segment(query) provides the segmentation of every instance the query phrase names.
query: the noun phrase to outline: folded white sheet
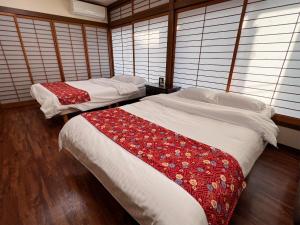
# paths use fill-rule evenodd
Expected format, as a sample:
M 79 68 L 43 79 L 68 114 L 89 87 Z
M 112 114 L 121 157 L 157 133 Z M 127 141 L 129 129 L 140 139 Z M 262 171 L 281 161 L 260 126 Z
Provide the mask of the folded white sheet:
M 60 147 L 68 150 L 99 179 L 99 180 L 131 215 L 141 224 L 146 225 L 150 224 L 163 225 L 208 225 L 207 220 L 204 212 L 200 204 L 190 195 L 186 191 L 170 180 L 158 171 L 131 154 L 100 132 L 80 115 L 70 120 L 62 129 L 59 136 L 59 141 Z M 247 176 L 254 163 L 262 152 L 265 146 L 263 133 L 254 130 L 244 124 L 240 124 L 232 123 L 221 118 L 222 114 L 219 115 L 221 119 L 214 119 L 207 115 L 200 115 L 196 113 L 190 113 L 186 110 L 180 107 L 170 107 L 155 101 L 153 97 L 137 103 L 120 107 L 128 112 L 178 133 L 198 141 L 218 148 L 230 154 L 237 159 L 245 176 Z M 196 107 L 200 107 L 203 103 L 195 101 Z M 219 111 L 217 107 L 211 110 Z M 183 106 L 180 102 L 178 106 Z M 183 103 L 187 100 L 182 99 Z

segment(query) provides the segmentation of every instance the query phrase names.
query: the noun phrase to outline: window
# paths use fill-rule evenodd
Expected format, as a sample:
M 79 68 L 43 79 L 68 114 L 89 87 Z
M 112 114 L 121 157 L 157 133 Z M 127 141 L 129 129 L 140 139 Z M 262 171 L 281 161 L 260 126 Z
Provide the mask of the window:
M 107 29 L 99 27 L 94 27 L 85 25 L 85 31 L 86 35 L 88 52 L 90 69 L 92 78 L 106 77 L 110 77 L 109 57 L 107 41 Z
M 168 17 L 166 16 L 148 20 L 140 22 L 134 24 L 134 40 L 135 62 L 135 72 L 137 76 L 140 76 L 153 83 L 158 83 L 159 77 L 165 77 L 166 71 L 166 60 L 167 46 L 168 24 Z
M 26 54 L 28 59 L 29 65 L 34 83 L 51 82 L 60 81 L 61 79 L 57 58 L 54 44 L 52 34 L 50 22 L 41 20 L 26 18 L 17 18 L 23 43 L 25 48 Z
M 243 25 L 233 77 L 229 91 L 248 95 L 261 100 L 275 107 L 277 113 L 294 117 L 300 118 L 300 22 L 299 16 L 300 10 L 300 4 L 298 0 L 280 1 L 276 0 L 256 1 L 251 0 L 248 5 Z
M 174 84 L 182 87 L 195 86 L 203 87 L 222 90 L 226 89 L 228 77 L 230 69 L 239 24 L 243 1 L 238 1 L 234 0 L 227 2 L 221 3 L 180 13 L 178 14 L 178 18 L 176 38 L 176 46 L 174 72 Z
M 0 62 L 1 66 L 0 73 L 0 97 L 1 103 L 7 103 L 30 100 L 32 99 L 29 92 L 31 84 L 32 84 L 26 63 L 21 44 L 18 34 L 15 22 L 13 16 L 0 15 L 0 56 L 1 54 Z
M 122 75 L 134 75 L 133 72 L 133 51 L 132 30 L 132 25 L 128 26 L 126 26 L 118 28 L 112 30 L 112 38 L 113 50 L 114 66 L 115 76 Z
M 78 80 L 83 80 L 88 79 L 88 74 L 83 40 L 82 27 L 83 26 L 75 24 L 59 23 L 55 23 L 56 34 L 58 42 L 59 50 L 63 68 L 65 80 L 67 81 Z

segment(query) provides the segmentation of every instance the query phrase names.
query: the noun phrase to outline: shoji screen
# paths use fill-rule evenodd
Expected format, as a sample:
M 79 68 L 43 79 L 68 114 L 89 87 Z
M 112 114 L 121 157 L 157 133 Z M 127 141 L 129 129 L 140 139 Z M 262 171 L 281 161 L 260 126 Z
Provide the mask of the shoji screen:
M 157 6 L 164 4 L 169 2 L 169 0 L 133 0 L 133 3 L 134 13 L 140 12 Z
M 134 24 L 134 28 L 135 32 L 134 34 L 135 46 L 135 72 L 137 76 L 145 77 L 148 81 L 154 83 L 158 83 L 158 77 L 165 77 L 166 69 L 166 60 L 167 44 L 168 22 L 168 17 L 166 16 L 161 17 L 140 22 Z
M 29 93 L 31 82 L 26 63 L 17 31 L 13 16 L 0 15 L 0 52 L 1 56 L 0 61 L 1 66 L 0 73 L 0 99 L 1 103 L 8 103 L 20 101 L 31 100 L 30 93 Z
M 234 0 L 184 12 L 178 14 L 178 20 L 176 40 L 176 47 L 174 71 L 174 84 L 182 87 L 193 86 L 205 87 L 214 89 L 225 90 L 230 69 L 241 13 L 243 0 Z
M 107 29 L 98 27 L 86 26 L 85 25 L 85 29 L 88 49 L 89 61 L 91 73 L 91 77 L 93 78 L 102 77 L 110 77 L 109 57 L 107 41 Z
M 132 7 L 131 2 L 127 4 L 115 9 L 110 12 L 110 16 L 112 22 L 113 21 L 120 19 L 125 18 L 132 15 Z
M 134 75 L 133 72 L 133 52 L 132 31 L 132 25 L 128 25 L 130 26 L 126 26 L 118 28 L 112 30 L 112 38 L 113 50 L 114 66 L 115 76 L 122 75 Z
M 48 21 L 24 18 L 18 18 L 17 20 L 19 25 L 20 31 L 24 45 L 30 68 L 34 83 L 49 82 L 59 81 L 61 80 L 59 68 L 53 40 L 52 35 L 50 22 Z
M 272 0 L 258 1 L 250 0 L 245 17 L 239 48 L 232 81 L 230 91 L 245 94 L 259 99 L 274 106 L 277 113 L 300 118 L 300 57 L 299 53 L 300 49 L 300 22 L 299 18 L 300 8 L 300 2 L 297 0 L 290 0 L 286 1 Z
M 59 22 L 55 22 L 55 27 L 58 43 L 60 55 L 61 56 L 64 75 L 66 81 L 77 80 L 83 80 L 88 79 L 88 73 L 87 69 L 85 53 L 83 40 L 82 27 L 81 25 L 61 23 Z

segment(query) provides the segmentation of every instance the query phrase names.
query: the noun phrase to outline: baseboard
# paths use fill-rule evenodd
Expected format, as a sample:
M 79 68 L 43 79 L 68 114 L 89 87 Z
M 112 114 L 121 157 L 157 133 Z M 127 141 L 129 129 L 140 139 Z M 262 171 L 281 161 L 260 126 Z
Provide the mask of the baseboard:
M 27 100 L 29 101 L 16 102 L 12 103 L 0 104 L 0 109 L 6 109 L 15 108 L 29 106 L 38 106 L 38 103 L 34 100 Z

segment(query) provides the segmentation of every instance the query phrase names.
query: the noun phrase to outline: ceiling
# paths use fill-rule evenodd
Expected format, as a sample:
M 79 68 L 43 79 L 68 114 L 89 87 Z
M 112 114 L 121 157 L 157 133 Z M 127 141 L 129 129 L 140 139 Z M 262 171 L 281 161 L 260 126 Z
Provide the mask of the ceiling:
M 98 4 L 106 6 L 110 5 L 112 3 L 118 1 L 116 0 L 86 0 L 87 3 L 88 2 Z M 85 1 L 85 0 L 81 0 L 84 1 Z

